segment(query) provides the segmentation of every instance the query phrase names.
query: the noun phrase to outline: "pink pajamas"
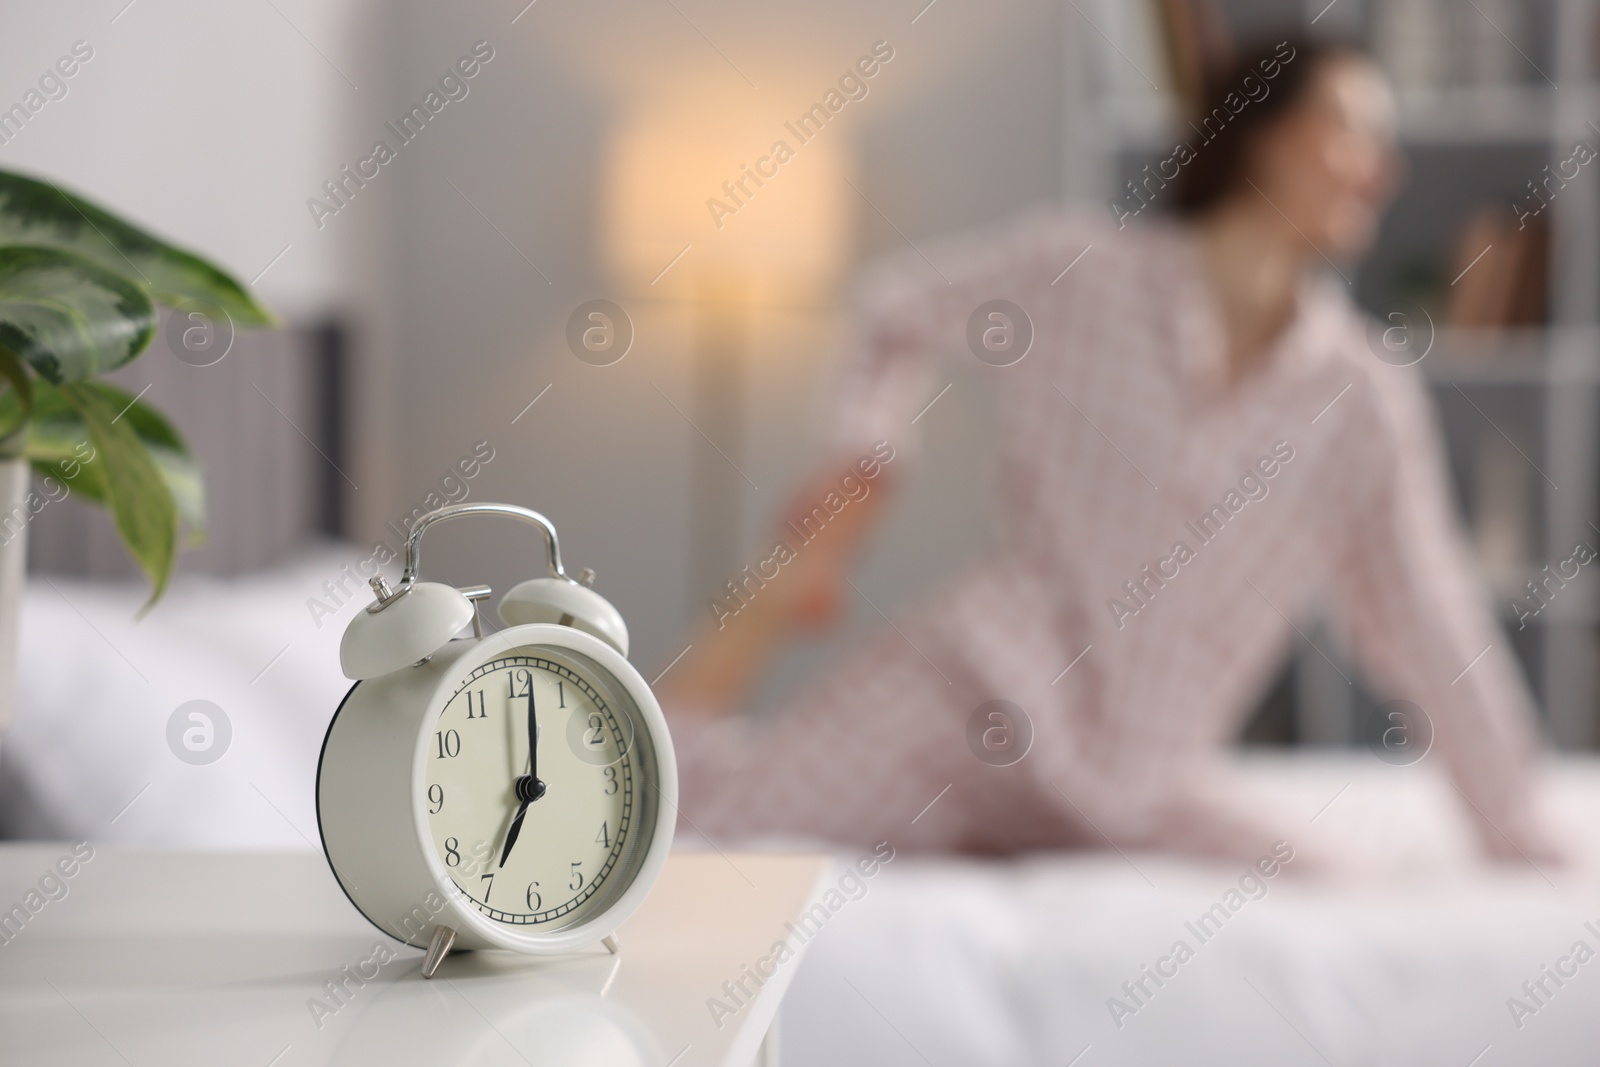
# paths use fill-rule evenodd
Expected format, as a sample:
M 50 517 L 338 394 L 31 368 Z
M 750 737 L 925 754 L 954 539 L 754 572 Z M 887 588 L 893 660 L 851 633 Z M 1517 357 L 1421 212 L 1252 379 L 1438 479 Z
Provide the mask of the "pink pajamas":
M 1291 623 L 1318 597 L 1330 607 L 1379 697 L 1410 699 L 1431 716 L 1441 757 L 1479 818 L 1513 833 L 1526 824 L 1533 736 L 1530 699 L 1472 570 L 1454 519 L 1439 436 L 1419 368 L 1386 365 L 1367 348 L 1363 321 L 1334 281 L 1307 282 L 1295 318 L 1262 366 L 1230 385 L 1222 330 L 1193 236 L 1168 223 L 1117 230 L 1071 215 L 1032 217 L 995 238 L 922 246 L 939 273 L 915 253 L 877 267 L 861 284 L 841 377 L 827 397 L 828 444 L 842 462 L 882 439 L 909 453 L 915 415 L 938 390 L 934 358 L 947 351 L 965 359 L 967 316 L 984 301 L 1003 297 L 1028 312 L 1036 338 L 1020 363 L 983 371 L 1000 377 L 1004 435 L 999 466 L 1001 550 L 920 607 L 883 632 L 763 725 L 675 716 L 686 818 L 710 836 L 792 833 L 854 843 L 984 851 L 1102 843 L 1253 857 L 1275 836 L 1269 813 L 1234 812 L 1216 760 L 1296 634 Z M 966 719 L 979 704 L 998 697 L 1023 707 L 1036 731 L 1031 751 L 1011 768 L 985 765 L 966 746 Z

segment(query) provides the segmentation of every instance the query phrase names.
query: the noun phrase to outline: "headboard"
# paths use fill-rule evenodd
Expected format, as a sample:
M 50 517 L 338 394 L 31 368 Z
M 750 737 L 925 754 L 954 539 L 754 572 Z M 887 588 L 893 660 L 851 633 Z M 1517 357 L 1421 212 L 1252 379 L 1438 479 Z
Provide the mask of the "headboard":
M 177 571 L 235 575 L 271 565 L 308 542 L 340 534 L 345 494 L 354 490 L 343 474 L 340 425 L 345 363 L 344 331 L 336 321 L 293 325 L 270 331 L 237 334 L 221 360 L 205 367 L 180 360 L 169 342 L 170 315 L 148 350 L 110 379 L 151 402 L 170 417 L 204 467 L 208 493 L 208 535 L 204 545 L 179 552 Z M 132 577 L 140 573 L 121 544 L 108 513 L 70 497 L 43 508 L 29 526 L 29 570 L 39 572 L 99 577 Z

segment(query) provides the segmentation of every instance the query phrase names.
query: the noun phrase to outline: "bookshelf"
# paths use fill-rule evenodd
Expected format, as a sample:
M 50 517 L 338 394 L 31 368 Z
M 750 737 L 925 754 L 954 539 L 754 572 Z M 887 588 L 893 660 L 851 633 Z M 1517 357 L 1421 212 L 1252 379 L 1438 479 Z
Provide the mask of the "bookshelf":
M 1212 0 L 1210 5 L 1236 38 L 1287 28 L 1365 43 L 1396 80 L 1400 136 L 1411 174 L 1354 284 L 1353 298 L 1374 315 L 1421 303 L 1440 324 L 1437 341 L 1423 365 L 1435 392 L 1461 508 L 1511 644 L 1529 677 L 1554 742 L 1563 749 L 1600 747 L 1600 564 L 1591 564 L 1521 630 L 1511 602 L 1545 564 L 1567 559 L 1579 540 L 1600 551 L 1600 204 L 1600 159 L 1588 164 L 1545 208 L 1550 234 L 1542 322 L 1498 330 L 1449 326 L 1450 275 L 1472 212 L 1502 204 L 1507 219 L 1526 182 L 1570 155 L 1578 140 L 1600 150 L 1600 0 L 1529 0 L 1469 5 L 1444 0 L 1322 0 L 1300 5 L 1249 0 Z M 1173 0 L 1072 0 L 1065 17 L 1066 193 L 1103 204 L 1144 165 L 1170 149 L 1177 125 L 1161 19 Z M 1251 735 L 1289 743 L 1353 744 L 1377 701 L 1302 642 L 1252 725 Z M 1309 631 L 1312 640 L 1350 673 L 1324 626 Z

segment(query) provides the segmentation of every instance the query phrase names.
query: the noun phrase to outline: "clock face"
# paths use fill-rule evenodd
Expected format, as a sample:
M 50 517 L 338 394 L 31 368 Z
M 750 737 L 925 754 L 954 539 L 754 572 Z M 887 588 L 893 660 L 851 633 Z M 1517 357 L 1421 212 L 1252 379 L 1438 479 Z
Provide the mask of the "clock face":
M 451 695 L 428 737 L 421 791 L 432 843 L 448 877 L 470 905 L 495 922 L 528 930 L 551 930 L 580 923 L 603 911 L 637 875 L 654 821 L 654 754 L 637 708 L 620 683 L 583 655 L 549 646 L 525 646 L 475 667 Z M 530 760 L 529 716 L 537 733 Z

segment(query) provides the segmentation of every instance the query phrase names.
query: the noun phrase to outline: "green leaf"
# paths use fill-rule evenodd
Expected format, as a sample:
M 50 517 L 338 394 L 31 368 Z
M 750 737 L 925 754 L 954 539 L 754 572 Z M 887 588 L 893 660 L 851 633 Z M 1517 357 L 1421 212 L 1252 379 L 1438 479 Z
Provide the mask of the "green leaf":
M 155 310 L 140 286 L 80 255 L 52 248 L 14 246 L 0 248 L 0 346 L 22 356 L 43 379 L 55 384 L 78 381 L 113 369 L 131 360 L 148 344 L 155 330 Z
M 72 465 L 65 460 L 57 462 L 45 461 L 29 457 L 31 469 L 43 478 L 48 478 L 65 485 L 71 494 L 80 494 L 84 499 L 100 506 L 107 506 L 106 491 L 98 476 L 90 467 L 81 465 Z M 67 469 L 77 470 L 76 476 L 71 479 L 64 478 L 62 463 L 68 463 Z
M 178 513 L 174 497 L 149 449 L 128 420 L 118 418 L 119 412 L 102 392 L 83 385 L 66 385 L 59 391 L 82 419 L 97 455 L 83 469 L 94 468 L 123 540 L 154 586 L 145 611 L 162 596 L 171 575 L 177 547 Z
M 176 503 L 180 520 L 191 532 L 189 544 L 204 543 L 206 527 L 206 498 L 202 469 L 191 453 L 183 438 L 162 413 L 125 390 L 106 382 L 91 382 L 82 386 L 101 394 L 121 415 L 121 420 L 129 423 L 147 447 Z
M 0 456 L 14 456 L 14 442 L 10 440 L 24 428 L 32 410 L 32 386 L 23 360 L 9 349 L 0 348 L 0 373 L 11 385 L 12 391 L 4 396 L 11 403 L 0 410 Z
M 207 535 L 206 517 L 207 501 L 202 468 L 194 458 L 186 454 L 146 443 L 147 447 L 174 501 L 182 528 L 187 531 L 183 541 L 186 547 L 197 547 L 205 543 Z
M 192 253 L 179 249 L 128 223 L 87 200 L 61 190 L 58 186 L 0 169 L 0 245 L 20 244 L 49 246 L 77 252 L 111 270 L 138 280 L 156 301 L 173 307 L 187 300 L 218 306 L 240 327 L 274 326 L 276 320 L 234 278 Z
M 189 450 L 182 437 L 167 419 L 158 410 L 138 399 L 135 394 L 109 382 L 98 381 L 85 384 L 85 387 L 103 396 L 123 418 L 133 425 L 137 433 L 149 443 L 166 447 L 187 455 Z
M 180 435 L 158 411 L 122 389 L 103 382 L 81 384 L 78 388 L 94 392 L 106 401 L 112 411 L 122 413 L 117 421 L 129 424 L 147 448 L 175 502 L 181 522 L 190 531 L 186 541 L 191 545 L 204 542 L 206 523 L 206 499 L 202 470 Z M 96 503 L 107 503 L 106 488 L 101 477 L 102 466 L 94 462 L 100 451 L 94 446 L 84 420 L 59 390 L 40 382 L 34 416 L 29 428 L 24 454 L 37 472 L 65 483 L 69 489 Z M 6 414 L 5 402 L 0 397 L 0 418 Z
M 67 483 L 71 489 L 81 491 L 95 500 L 103 503 L 104 489 L 99 484 L 98 472 L 84 469 L 85 462 L 95 454 L 84 422 L 55 388 L 41 382 L 36 384 L 34 412 L 28 427 L 22 453 L 38 473 Z M 0 413 L 7 413 L 14 409 L 14 400 L 9 394 L 0 400 Z

